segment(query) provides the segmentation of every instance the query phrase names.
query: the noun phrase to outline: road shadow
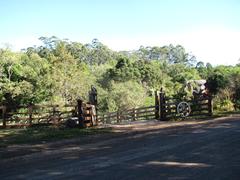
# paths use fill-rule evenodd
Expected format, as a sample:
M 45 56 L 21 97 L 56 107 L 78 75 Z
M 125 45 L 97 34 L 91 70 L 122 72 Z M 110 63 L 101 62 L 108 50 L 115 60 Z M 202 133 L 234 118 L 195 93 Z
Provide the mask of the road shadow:
M 98 136 L 98 138 L 82 144 L 81 141 L 77 141 L 65 144 L 65 146 L 59 145 L 47 152 L 35 157 L 31 157 L 25 161 L 21 162 L 15 162 L 15 164 L 5 164 L 5 171 L 0 170 L 2 178 L 15 176 L 20 179 L 32 179 L 32 177 L 36 177 L 35 179 L 128 179 L 234 179 L 239 179 L 240 142 L 239 141 L 240 137 L 239 133 L 240 123 L 238 118 L 229 118 L 225 121 L 215 122 L 211 123 L 154 129 L 121 133 Z M 18 167 L 21 165 L 26 168 Z M 12 170 L 17 168 L 18 171 Z

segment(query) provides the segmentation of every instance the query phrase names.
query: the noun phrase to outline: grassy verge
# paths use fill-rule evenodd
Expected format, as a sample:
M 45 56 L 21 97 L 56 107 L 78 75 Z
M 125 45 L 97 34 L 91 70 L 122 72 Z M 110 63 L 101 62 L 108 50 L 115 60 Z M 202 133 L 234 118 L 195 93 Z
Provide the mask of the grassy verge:
M 213 114 L 211 115 L 213 116 L 203 115 L 193 116 L 189 116 L 185 118 L 176 117 L 169 120 L 171 121 L 178 122 L 178 121 L 191 120 L 206 120 L 214 118 L 223 117 L 224 117 L 235 114 L 240 114 L 240 110 L 236 111 L 224 111 L 226 112 L 214 110 Z
M 224 111 L 226 112 L 220 111 L 214 111 L 214 116 L 216 116 L 220 117 L 234 114 L 240 114 L 240 110 L 236 110 L 238 111 Z
M 32 144 L 48 142 L 59 140 L 74 138 L 80 137 L 88 135 L 107 133 L 111 133 L 111 128 L 103 128 L 99 129 L 97 128 L 79 129 L 75 128 L 75 129 L 62 128 L 50 127 L 28 127 L 30 128 L 6 129 L 0 129 L 0 147 L 5 147 L 9 145 L 20 144 Z M 187 119 L 192 120 L 196 119 L 201 120 L 212 118 L 221 117 L 226 116 L 232 114 L 240 114 L 240 111 L 228 112 L 222 112 L 214 111 L 214 112 L 213 116 L 192 117 L 188 117 Z M 171 120 L 173 121 L 184 121 L 184 119 L 178 118 L 174 119 Z
M 89 135 L 107 133 L 111 132 L 111 128 L 105 128 L 97 129 L 99 128 L 78 129 L 57 128 L 51 127 L 36 127 L 38 128 L 28 127 L 30 128 L 20 129 L 0 129 L 0 147 L 5 147 L 9 145 L 18 144 L 31 144 L 38 143 L 51 142 L 53 141 L 79 137 Z

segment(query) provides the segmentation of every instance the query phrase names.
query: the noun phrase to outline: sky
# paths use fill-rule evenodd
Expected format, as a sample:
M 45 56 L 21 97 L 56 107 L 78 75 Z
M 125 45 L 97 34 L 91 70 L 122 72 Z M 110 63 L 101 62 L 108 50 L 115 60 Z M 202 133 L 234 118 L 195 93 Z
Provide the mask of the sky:
M 191 54 L 196 56 L 198 61 L 209 62 L 214 65 L 224 64 L 225 65 L 234 65 L 239 62 L 240 56 L 240 0 L 0 0 L 0 47 L 10 46 L 15 51 L 35 45 L 39 45 L 42 43 L 37 39 L 42 36 L 49 37 L 54 35 L 61 39 L 66 39 L 83 43 L 89 43 L 95 38 L 113 50 L 135 50 L 142 46 L 162 46 L 171 44 L 175 45 L 179 44 L 185 47 L 186 51 Z

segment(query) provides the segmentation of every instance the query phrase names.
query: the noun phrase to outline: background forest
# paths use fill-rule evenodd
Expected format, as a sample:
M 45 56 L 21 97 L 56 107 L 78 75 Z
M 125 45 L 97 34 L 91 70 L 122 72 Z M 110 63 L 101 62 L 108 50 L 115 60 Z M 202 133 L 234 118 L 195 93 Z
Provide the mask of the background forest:
M 29 47 L 19 52 L 14 52 L 7 48 L 0 49 L 0 100 L 2 104 L 9 105 L 54 103 L 61 104 L 74 102 L 77 98 L 81 98 L 87 101 L 88 95 L 91 85 L 94 85 L 98 91 L 98 98 L 99 108 L 101 112 L 113 111 L 135 107 L 149 105 L 154 103 L 154 90 L 158 90 L 162 87 L 168 96 L 184 95 L 184 86 L 188 80 L 206 79 L 209 86 L 210 93 L 214 95 L 214 107 L 222 111 L 232 110 L 240 105 L 240 64 L 233 66 L 226 66 L 222 65 L 214 67 L 209 63 L 205 64 L 197 59 L 192 55 L 186 52 L 184 48 L 180 45 L 175 46 L 171 45 L 160 47 L 140 47 L 138 50 L 117 52 L 111 50 L 95 38 L 90 44 L 84 44 L 60 39 L 54 37 L 40 37 L 44 45 L 37 47 Z

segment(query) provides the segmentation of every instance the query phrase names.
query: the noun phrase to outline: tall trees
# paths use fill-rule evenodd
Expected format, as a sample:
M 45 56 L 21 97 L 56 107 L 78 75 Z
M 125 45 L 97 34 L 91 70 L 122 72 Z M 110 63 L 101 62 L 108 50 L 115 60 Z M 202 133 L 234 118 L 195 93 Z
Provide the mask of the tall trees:
M 160 47 L 154 46 L 152 47 L 148 46 L 146 47 L 142 46 L 136 51 L 133 54 L 138 56 L 139 59 L 146 60 L 150 61 L 153 60 L 165 61 L 171 64 L 183 64 L 192 66 L 193 65 L 196 63 L 196 57 L 186 52 L 185 48 L 183 46 L 179 45 L 173 46 L 175 45 L 170 44 L 169 46 L 164 46 Z
M 93 40 L 91 44 L 86 44 L 85 47 L 86 47 L 88 51 L 87 52 L 87 57 L 85 62 L 91 65 L 98 64 L 98 65 L 108 63 L 113 61 L 116 55 L 113 51 L 111 51 L 108 47 L 104 45 L 97 39 L 93 39 Z
M 125 81 L 127 82 L 115 83 L 113 82 L 110 89 L 108 99 L 108 109 L 109 111 L 124 110 L 134 107 L 141 106 L 143 106 L 146 97 L 146 93 L 144 89 L 139 83 L 132 81 Z
M 84 63 L 81 58 L 82 53 L 78 52 L 75 44 L 72 46 L 76 48 L 71 48 L 68 42 L 62 41 L 56 41 L 54 45 L 55 46 L 51 45 L 51 50 L 49 53 L 47 58 L 51 66 L 49 74 L 50 77 L 52 98 L 53 101 L 63 101 L 66 103 L 74 100 L 77 98 L 85 98 L 88 91 L 92 83 L 94 78 L 92 78 L 89 71 L 87 67 Z M 82 48 L 80 44 L 76 45 Z
M 0 63 L 1 75 L 0 90 L 0 94 L 1 102 L 12 105 L 17 105 L 21 103 L 30 103 L 30 102 L 34 103 L 46 100 L 49 94 L 45 90 L 47 85 L 44 80 L 48 71 L 49 67 L 46 59 L 41 59 L 38 55 L 33 53 L 29 56 L 27 54 L 19 53 L 14 53 L 7 49 L 0 49 Z
M 81 98 L 87 100 L 87 95 L 91 85 L 95 85 L 98 89 L 100 106 L 101 111 L 124 109 L 135 106 L 139 106 L 143 105 L 146 99 L 151 103 L 153 91 L 163 88 L 168 95 L 173 95 L 181 92 L 186 83 L 190 80 L 207 79 L 209 91 L 216 96 L 216 103 L 226 102 L 233 107 L 231 103 L 240 104 L 240 86 L 240 73 L 239 66 L 220 66 L 214 67 L 208 63 L 206 65 L 202 62 L 195 63 L 195 57 L 188 54 L 184 48 L 180 45 L 174 46 L 172 45 L 160 47 L 145 47 L 141 46 L 139 50 L 134 51 L 116 52 L 113 51 L 96 39 L 89 44 L 85 44 L 64 40 L 54 37 L 41 37 L 43 44 L 38 47 L 30 47 L 23 51 L 18 53 L 12 51 L 8 49 L 0 49 L 0 102 L 14 105 L 31 103 L 54 102 L 68 103 L 70 101 L 75 101 L 76 98 Z

